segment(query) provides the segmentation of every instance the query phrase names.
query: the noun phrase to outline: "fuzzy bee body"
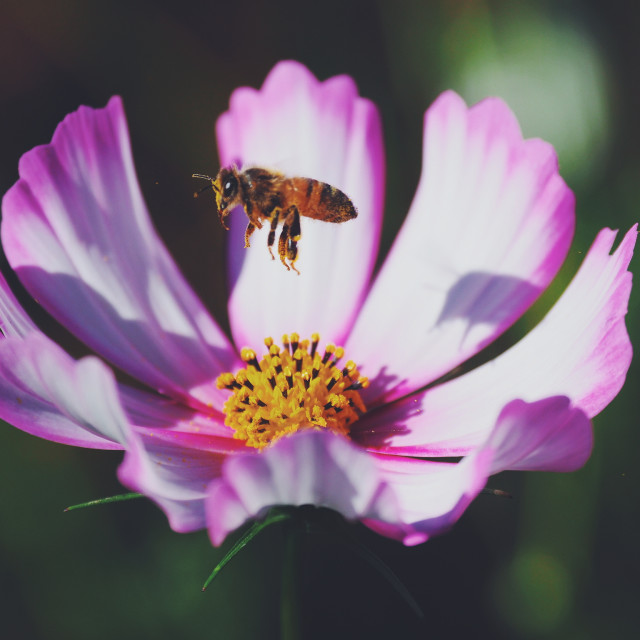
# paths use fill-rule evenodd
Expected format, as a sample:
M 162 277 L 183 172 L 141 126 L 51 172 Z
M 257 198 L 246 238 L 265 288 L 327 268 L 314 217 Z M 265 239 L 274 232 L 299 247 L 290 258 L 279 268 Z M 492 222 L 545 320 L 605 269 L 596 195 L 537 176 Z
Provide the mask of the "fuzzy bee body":
M 193 176 L 209 180 L 215 193 L 219 217 L 224 228 L 228 229 L 225 220 L 231 209 L 241 204 L 249 220 L 245 235 L 245 249 L 250 246 L 250 236 L 256 228 L 262 228 L 263 222 L 270 222 L 268 247 L 273 259 L 272 249 L 278 224 L 282 221 L 282 228 L 278 242 L 278 252 L 281 262 L 288 270 L 292 268 L 297 272 L 295 265 L 298 255 L 297 244 L 301 237 L 300 216 L 333 223 L 340 223 L 356 217 L 357 211 L 349 198 L 340 190 L 328 184 L 310 178 L 298 177 L 288 177 L 278 172 L 254 166 L 241 171 L 233 167 L 221 169 L 215 178 L 200 174 Z

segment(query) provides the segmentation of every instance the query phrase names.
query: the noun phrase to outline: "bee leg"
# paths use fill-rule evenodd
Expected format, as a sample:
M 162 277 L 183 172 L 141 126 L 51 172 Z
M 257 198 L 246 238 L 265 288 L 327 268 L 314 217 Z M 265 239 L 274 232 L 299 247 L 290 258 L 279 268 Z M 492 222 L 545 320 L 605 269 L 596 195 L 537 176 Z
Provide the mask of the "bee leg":
M 289 226 L 285 220 L 279 237 L 278 246 L 278 251 L 280 259 L 283 265 L 290 271 L 290 266 L 286 263 L 287 254 L 287 250 L 289 235 Z
M 220 211 L 218 212 L 219 216 L 219 219 L 222 226 L 225 230 L 229 231 L 229 227 L 226 223 L 226 221 L 225 221 L 227 217 L 229 212 L 227 211 Z
M 290 220 L 289 227 L 289 235 L 287 249 L 287 256 L 291 267 L 299 276 L 300 273 L 295 266 L 295 262 L 298 256 L 298 252 L 297 243 L 300 239 L 301 235 L 300 218 L 299 212 L 296 206 L 292 206 L 288 212 L 287 221 Z
M 252 234 L 255 230 L 256 226 L 253 222 L 249 222 L 245 232 L 245 243 L 244 248 L 248 248 L 250 247 L 250 243 L 249 239 Z
M 275 239 L 275 234 L 277 226 L 279 219 L 279 209 L 273 209 L 269 234 L 268 239 L 268 248 L 273 261 L 275 258 L 272 249 Z
M 298 254 L 297 243 L 295 240 L 290 240 L 289 245 L 287 251 L 287 256 L 290 263 L 290 267 L 300 276 L 300 271 L 295 267 L 295 263 Z

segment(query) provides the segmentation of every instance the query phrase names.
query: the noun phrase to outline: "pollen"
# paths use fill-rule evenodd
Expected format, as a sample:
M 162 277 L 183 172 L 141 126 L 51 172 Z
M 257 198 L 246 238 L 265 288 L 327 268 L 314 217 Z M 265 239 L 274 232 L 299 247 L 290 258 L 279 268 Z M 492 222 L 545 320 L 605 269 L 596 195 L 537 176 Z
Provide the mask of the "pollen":
M 319 335 L 314 333 L 310 340 L 301 340 L 297 333 L 282 337 L 282 347 L 275 344 L 272 338 L 265 338 L 266 352 L 259 361 L 256 352 L 248 348 L 242 349 L 241 357 L 247 366 L 235 374 L 223 373 L 217 378 L 217 388 L 229 390 L 232 394 L 225 404 L 225 424 L 235 430 L 234 437 L 245 441 L 248 446 L 262 449 L 281 437 L 305 428 L 326 429 L 347 436 L 351 426 L 366 410 L 358 390 L 368 387 L 367 377 L 361 377 L 355 363 L 349 360 L 343 366 L 344 349 L 328 343 L 322 354 L 318 349 Z

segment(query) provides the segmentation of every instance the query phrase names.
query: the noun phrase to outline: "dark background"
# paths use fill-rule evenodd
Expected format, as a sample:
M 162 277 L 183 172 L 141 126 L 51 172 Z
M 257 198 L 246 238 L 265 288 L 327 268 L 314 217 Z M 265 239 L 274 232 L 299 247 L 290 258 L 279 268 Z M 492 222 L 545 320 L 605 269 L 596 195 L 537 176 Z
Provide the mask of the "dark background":
M 362 95 L 375 101 L 382 111 L 387 155 L 387 192 L 383 250 L 387 249 L 410 204 L 419 174 L 423 112 L 442 89 L 454 88 L 471 103 L 491 94 L 503 96 L 515 111 L 527 136 L 548 138 L 558 149 L 562 173 L 577 195 L 577 236 L 559 282 L 519 330 L 534 323 L 567 281 L 601 227 L 628 229 L 639 217 L 640 14 L 627 1 L 485 2 L 478 1 L 326 2 L 112 2 L 88 0 L 3 0 L 0 6 L 0 190 L 4 193 L 17 178 L 17 160 L 27 149 L 49 141 L 57 123 L 81 104 L 101 106 L 116 92 L 124 97 L 140 181 L 157 227 L 189 280 L 225 327 L 224 236 L 207 202 L 193 200 L 192 171 L 215 172 L 218 167 L 213 125 L 237 85 L 259 86 L 276 61 L 292 57 L 306 64 L 321 79 L 344 72 L 354 76 Z M 514 501 L 481 495 L 451 533 L 410 550 L 355 525 L 354 534 L 393 568 L 426 613 L 421 623 L 389 584 L 348 548 L 322 537 L 306 539 L 298 559 L 297 590 L 283 603 L 300 612 L 305 637 L 537 638 L 552 639 L 632 638 L 640 627 L 637 532 L 640 521 L 638 367 L 634 363 L 622 394 L 595 420 L 596 450 L 585 468 L 573 474 L 501 474 L 489 484 L 514 493 Z M 203 595 L 199 588 L 226 548 L 213 550 L 205 533 L 173 534 L 161 512 L 144 500 L 62 514 L 64 506 L 122 492 L 114 474 L 122 454 L 77 449 L 42 441 L 3 424 L 0 502 L 0 625 L 6 638 L 279 638 L 282 603 L 283 529 L 274 527 L 243 552 Z M 84 351 L 30 306 L 43 328 L 79 356 Z M 633 293 L 627 325 L 634 341 L 640 311 L 637 291 Z

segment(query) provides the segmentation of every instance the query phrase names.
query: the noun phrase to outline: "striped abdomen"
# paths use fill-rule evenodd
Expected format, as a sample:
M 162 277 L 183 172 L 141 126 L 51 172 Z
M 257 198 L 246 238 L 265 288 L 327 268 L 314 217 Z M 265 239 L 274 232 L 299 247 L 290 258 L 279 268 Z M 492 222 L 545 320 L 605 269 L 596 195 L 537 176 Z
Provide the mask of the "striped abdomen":
M 297 177 L 286 179 L 282 187 L 284 203 L 288 206 L 295 205 L 302 216 L 329 222 L 340 223 L 356 217 L 357 211 L 348 196 L 338 189 L 328 184 L 309 178 Z

